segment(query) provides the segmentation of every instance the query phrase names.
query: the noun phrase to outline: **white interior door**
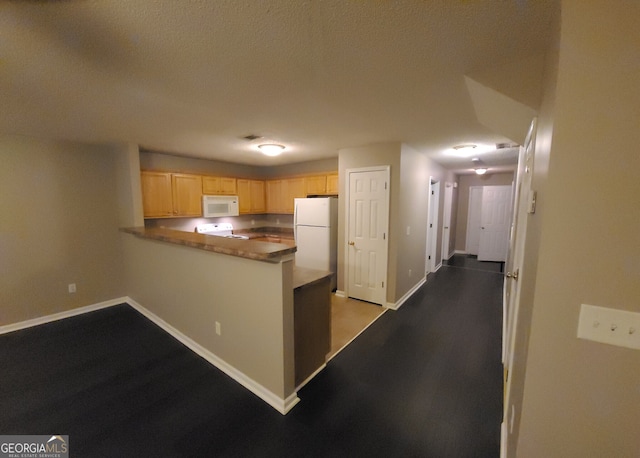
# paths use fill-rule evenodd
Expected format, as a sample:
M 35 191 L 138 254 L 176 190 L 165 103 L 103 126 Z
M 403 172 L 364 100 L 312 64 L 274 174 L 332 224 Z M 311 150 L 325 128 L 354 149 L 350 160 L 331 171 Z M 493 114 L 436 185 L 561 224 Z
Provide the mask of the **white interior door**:
M 506 257 L 508 245 L 508 240 L 511 223 L 512 186 L 484 186 L 482 194 L 481 227 L 478 254 L 478 260 L 483 261 L 497 261 L 502 262 L 506 261 Z
M 447 261 L 450 257 L 450 233 L 451 217 L 453 198 L 453 183 L 445 183 L 445 188 L 443 214 L 442 246 L 442 259 Z
M 478 255 L 480 237 L 481 225 L 482 190 L 483 186 L 471 186 L 469 189 L 469 201 L 467 227 L 466 245 L 465 249 L 467 254 Z
M 427 244 L 426 263 L 427 263 L 426 270 L 428 272 L 435 272 L 437 266 L 436 262 L 437 254 L 437 232 L 438 222 L 439 200 L 440 183 L 438 182 L 431 181 L 430 188 L 430 194 L 428 212 Z
M 513 206 L 513 221 L 509 246 L 509 252 L 505 266 L 507 277 L 504 284 L 503 343 L 504 384 L 505 394 L 504 399 L 502 448 L 506 457 L 506 436 L 514 420 L 511 416 L 514 411 L 511 407 L 511 379 L 510 375 L 512 371 L 520 302 L 521 278 L 524 256 L 524 249 L 526 240 L 528 212 L 532 211 L 530 205 L 532 193 L 531 187 L 535 148 L 536 126 L 536 118 L 532 122 L 524 144 L 520 151 L 515 183 Z
M 348 171 L 348 209 L 347 248 L 348 296 L 382 305 L 386 304 L 388 241 L 387 237 L 388 227 L 389 202 L 388 198 L 389 168 L 382 169 L 361 171 Z

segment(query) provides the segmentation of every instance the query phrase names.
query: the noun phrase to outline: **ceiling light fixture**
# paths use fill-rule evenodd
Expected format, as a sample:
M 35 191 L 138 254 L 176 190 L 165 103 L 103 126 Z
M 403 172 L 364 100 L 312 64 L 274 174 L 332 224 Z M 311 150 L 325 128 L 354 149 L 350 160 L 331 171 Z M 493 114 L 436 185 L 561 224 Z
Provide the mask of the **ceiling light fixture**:
M 462 151 L 467 152 L 472 150 L 476 148 L 478 146 L 474 144 L 462 144 L 460 145 L 454 146 L 453 149 L 457 151 Z
M 285 148 L 285 146 L 277 144 L 262 144 L 258 146 L 258 147 L 262 153 L 268 156 L 277 156 L 283 152 Z
M 489 170 L 486 168 L 476 168 L 475 171 L 476 174 L 479 175 L 483 175 Z

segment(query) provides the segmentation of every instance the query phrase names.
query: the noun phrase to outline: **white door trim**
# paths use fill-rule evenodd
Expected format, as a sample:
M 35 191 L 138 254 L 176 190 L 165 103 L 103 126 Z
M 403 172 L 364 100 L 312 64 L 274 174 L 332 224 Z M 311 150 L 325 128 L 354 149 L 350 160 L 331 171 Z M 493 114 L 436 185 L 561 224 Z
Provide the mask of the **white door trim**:
M 511 235 L 507 259 L 505 266 L 507 272 L 518 272 L 518 278 L 509 277 L 505 278 L 503 294 L 503 364 L 506 370 L 507 377 L 504 388 L 503 417 L 503 426 L 501 438 L 501 457 L 506 457 L 509 453 L 508 447 L 510 438 L 516 418 L 520 416 L 520 405 L 516 406 L 512 398 L 513 365 L 516 342 L 516 335 L 519 319 L 521 286 L 526 273 L 523 269 L 524 263 L 524 246 L 526 241 L 528 222 L 528 205 L 530 201 L 537 128 L 537 118 L 533 118 L 523 146 L 520 150 L 517 171 L 515 179 Z
M 465 250 L 467 254 L 477 255 L 479 242 L 477 244 L 472 243 L 472 237 L 479 241 L 480 223 L 480 218 L 483 186 L 470 186 L 468 196 L 467 223 L 465 246 Z
M 451 221 L 452 217 L 453 193 L 453 183 L 445 182 L 443 213 L 442 238 L 442 258 L 443 262 L 451 257 L 451 253 L 449 248 L 450 242 Z
M 427 234 L 426 253 L 425 259 L 426 265 L 425 272 L 430 273 L 437 271 L 439 267 L 436 263 L 437 257 L 437 242 L 439 202 L 440 182 L 433 177 L 430 177 L 428 193 L 428 205 Z
M 349 255 L 350 213 L 350 186 L 352 173 L 373 172 L 384 172 L 386 182 L 388 183 L 385 221 L 384 225 L 386 234 L 384 248 L 384 285 L 382 288 L 384 297 L 380 305 L 387 305 L 388 273 L 389 230 L 391 184 L 390 165 L 384 166 L 376 166 L 356 168 L 349 168 L 345 170 L 346 175 L 345 198 L 345 212 L 344 237 L 344 254 L 343 259 L 345 275 L 344 292 L 345 296 L 349 298 L 349 287 L 350 283 L 349 272 Z

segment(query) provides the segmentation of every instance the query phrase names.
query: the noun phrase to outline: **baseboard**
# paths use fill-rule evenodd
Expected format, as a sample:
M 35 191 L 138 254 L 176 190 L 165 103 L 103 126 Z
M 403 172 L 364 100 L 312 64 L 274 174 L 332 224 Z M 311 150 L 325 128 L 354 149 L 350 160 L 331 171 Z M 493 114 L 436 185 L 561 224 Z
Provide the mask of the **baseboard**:
M 441 261 L 440 263 L 436 265 L 434 272 L 437 272 L 442 266 L 443 265 Z
M 124 303 L 128 303 L 129 297 L 122 297 L 120 298 L 114 299 L 73 309 L 66 311 L 40 317 L 12 324 L 0 326 L 0 335 L 52 322 L 71 317 L 87 313 L 120 304 Z
M 465 255 L 468 253 L 464 250 L 454 250 L 454 255 L 457 254 L 465 254 Z
M 296 391 L 300 390 L 303 387 L 310 381 L 326 367 L 326 363 L 322 365 L 316 370 L 308 377 L 296 387 Z
M 501 422 L 501 431 L 500 452 L 500 458 L 506 458 L 507 454 L 507 445 L 508 436 L 507 427 L 505 422 Z
M 129 305 L 194 352 L 216 367 L 285 416 L 300 400 L 295 392 L 283 399 L 232 366 L 182 333 L 128 296 L 123 297 L 65 311 L 8 325 L 0 326 L 0 335 L 83 314 L 125 303 Z
M 386 307 L 393 310 L 397 310 L 422 286 L 426 283 L 426 277 L 424 277 L 413 287 L 400 299 L 394 303 L 387 303 Z
M 338 297 L 345 298 L 346 296 L 345 291 L 337 290 L 336 290 L 334 294 Z
M 283 399 L 229 364 L 184 334 L 131 298 L 127 297 L 127 303 L 169 334 L 193 351 L 264 401 L 283 415 L 287 414 L 300 400 L 295 391 L 288 397 Z

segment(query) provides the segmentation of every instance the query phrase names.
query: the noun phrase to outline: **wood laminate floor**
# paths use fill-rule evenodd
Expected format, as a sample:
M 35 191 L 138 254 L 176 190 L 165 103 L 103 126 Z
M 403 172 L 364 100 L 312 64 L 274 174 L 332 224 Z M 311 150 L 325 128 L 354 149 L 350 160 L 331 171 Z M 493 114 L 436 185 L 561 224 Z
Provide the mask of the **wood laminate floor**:
M 68 434 L 71 456 L 85 457 L 498 457 L 502 399 L 502 370 L 500 360 L 501 302 L 502 274 L 443 265 L 418 292 L 397 311 L 387 311 L 327 364 L 326 368 L 297 393 L 302 401 L 285 417 L 158 328 L 129 306 L 123 305 L 0 336 L 0 434 Z

